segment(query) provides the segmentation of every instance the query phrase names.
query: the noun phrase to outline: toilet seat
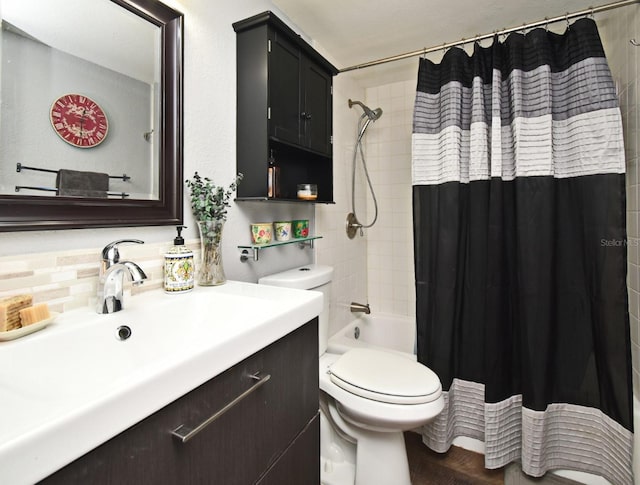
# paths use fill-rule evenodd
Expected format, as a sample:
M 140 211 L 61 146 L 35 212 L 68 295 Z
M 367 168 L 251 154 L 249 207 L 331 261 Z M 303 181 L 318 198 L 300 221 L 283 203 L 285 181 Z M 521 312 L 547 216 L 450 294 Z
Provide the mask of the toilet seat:
M 392 404 L 424 404 L 434 401 L 440 397 L 442 392 L 440 381 L 435 373 L 423 365 L 399 355 L 384 351 L 364 348 L 356 348 L 348 351 L 337 359 L 330 367 L 330 380 L 337 386 L 355 395 L 376 401 Z

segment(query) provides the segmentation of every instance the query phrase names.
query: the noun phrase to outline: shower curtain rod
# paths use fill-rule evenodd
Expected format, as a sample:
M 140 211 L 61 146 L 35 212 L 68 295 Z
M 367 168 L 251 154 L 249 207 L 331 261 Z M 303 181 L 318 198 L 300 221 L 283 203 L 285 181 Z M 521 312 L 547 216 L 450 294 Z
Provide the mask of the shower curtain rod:
M 638 3 L 640 0 L 623 0 L 595 7 L 590 7 L 586 9 L 563 15 L 550 18 L 545 18 L 539 21 L 497 31 L 482 35 L 477 35 L 473 37 L 443 44 L 436 46 L 421 49 L 360 64 L 351 66 L 338 71 L 340 73 L 366 68 L 386 63 L 391 62 L 442 50 L 446 50 L 450 48 L 466 44 L 470 42 L 478 42 L 492 37 L 543 26 L 564 20 L 568 22 L 571 19 L 601 12 Z

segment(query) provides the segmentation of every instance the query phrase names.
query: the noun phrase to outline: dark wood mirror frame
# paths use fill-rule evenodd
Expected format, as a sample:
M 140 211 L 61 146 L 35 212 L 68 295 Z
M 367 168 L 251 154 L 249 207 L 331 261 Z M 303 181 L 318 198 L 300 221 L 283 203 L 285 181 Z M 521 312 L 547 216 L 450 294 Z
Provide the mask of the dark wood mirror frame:
M 163 129 L 159 134 L 161 142 L 159 166 L 160 170 L 159 200 L 94 199 L 90 198 L 0 195 L 0 232 L 81 228 L 168 225 L 182 224 L 183 218 L 183 27 L 183 15 L 160 2 L 149 0 L 110 0 L 115 3 L 161 28 L 161 79 L 162 85 L 161 98 L 162 102 L 161 125 Z

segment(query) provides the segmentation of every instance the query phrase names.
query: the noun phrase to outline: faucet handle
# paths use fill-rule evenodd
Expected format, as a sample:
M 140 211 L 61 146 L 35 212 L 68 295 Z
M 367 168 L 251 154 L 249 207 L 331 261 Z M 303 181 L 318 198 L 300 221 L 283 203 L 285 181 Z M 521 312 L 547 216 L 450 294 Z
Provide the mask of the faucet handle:
M 102 251 L 102 257 L 103 261 L 107 261 L 113 264 L 118 263 L 120 258 L 118 248 L 119 244 L 127 243 L 144 244 L 144 241 L 136 239 L 124 239 L 111 242 L 104 247 Z

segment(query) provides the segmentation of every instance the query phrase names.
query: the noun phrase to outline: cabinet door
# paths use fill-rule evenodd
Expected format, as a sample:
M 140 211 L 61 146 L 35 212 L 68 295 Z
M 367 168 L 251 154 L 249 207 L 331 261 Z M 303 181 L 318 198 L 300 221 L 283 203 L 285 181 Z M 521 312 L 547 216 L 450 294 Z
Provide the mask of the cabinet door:
M 271 49 L 269 61 L 269 109 L 270 113 L 269 126 L 269 133 L 280 140 L 298 145 L 300 144 L 301 122 L 301 101 L 300 97 L 301 79 L 301 54 L 299 48 L 290 42 L 282 35 L 273 30 L 271 42 Z
M 305 146 L 315 151 L 328 155 L 332 154 L 331 136 L 332 132 L 332 96 L 331 92 L 332 82 L 331 76 L 313 62 L 305 59 L 304 68 L 304 78 L 303 105 L 304 111 L 303 124 L 303 137 Z
M 318 412 L 318 369 L 317 318 L 221 374 L 55 473 L 42 482 L 47 485 L 105 485 L 174 484 L 196 485 L 201 484 L 250 485 L 271 468 Z M 194 428 L 253 385 L 248 376 L 258 371 L 271 376 L 269 380 L 186 443 L 179 442 L 170 433 L 181 424 Z M 295 446 L 313 446 L 313 454 L 318 460 L 312 467 L 319 467 L 319 457 L 311 440 L 306 439 Z M 295 453 L 310 459 L 311 450 L 299 450 Z
M 320 485 L 320 472 L 318 460 L 320 453 L 320 438 L 319 413 L 313 419 L 279 459 L 255 485 Z

